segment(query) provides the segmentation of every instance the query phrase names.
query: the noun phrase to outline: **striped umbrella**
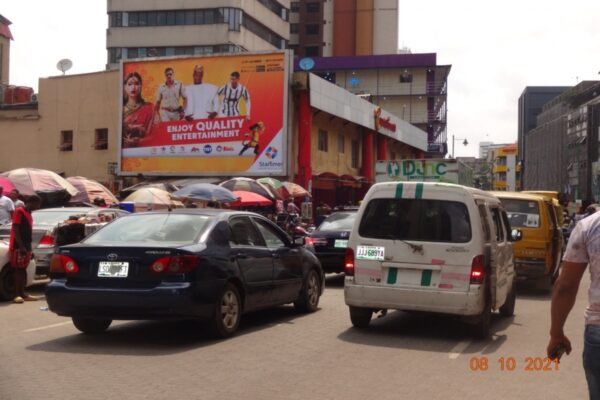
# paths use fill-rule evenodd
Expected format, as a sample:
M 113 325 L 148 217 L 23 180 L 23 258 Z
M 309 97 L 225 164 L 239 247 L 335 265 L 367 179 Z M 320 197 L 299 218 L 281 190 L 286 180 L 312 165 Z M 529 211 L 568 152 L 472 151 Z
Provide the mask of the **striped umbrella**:
M 267 187 L 276 198 L 280 200 L 285 200 L 290 198 L 291 196 L 287 189 L 285 187 L 282 182 L 274 178 L 266 177 L 264 178 L 257 179 L 257 181 Z

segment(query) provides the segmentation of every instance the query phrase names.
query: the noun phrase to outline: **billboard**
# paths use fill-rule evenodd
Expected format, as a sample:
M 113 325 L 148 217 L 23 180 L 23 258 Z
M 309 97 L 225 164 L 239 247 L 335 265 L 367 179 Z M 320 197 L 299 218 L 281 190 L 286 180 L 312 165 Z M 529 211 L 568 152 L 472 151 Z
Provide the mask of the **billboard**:
M 204 175 L 209 176 L 252 175 L 256 176 L 287 175 L 287 96 L 289 73 L 289 52 L 283 52 L 249 53 L 195 57 L 125 60 L 121 64 L 122 88 L 120 147 L 120 175 Z

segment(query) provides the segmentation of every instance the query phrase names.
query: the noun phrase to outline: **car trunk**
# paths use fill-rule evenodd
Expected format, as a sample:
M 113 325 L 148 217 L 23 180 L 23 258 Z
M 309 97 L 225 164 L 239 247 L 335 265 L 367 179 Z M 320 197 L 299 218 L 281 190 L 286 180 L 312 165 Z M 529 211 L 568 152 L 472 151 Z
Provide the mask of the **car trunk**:
M 70 247 L 61 249 L 60 254 L 69 257 L 74 260 L 79 268 L 77 272 L 67 274 L 67 285 L 75 287 L 113 288 L 125 288 L 138 289 L 152 288 L 165 281 L 183 281 L 186 274 L 158 273 L 151 270 L 152 265 L 158 260 L 165 257 L 180 255 L 189 255 L 190 253 L 178 249 L 150 247 L 97 247 L 84 246 L 80 247 Z M 54 273 L 52 277 L 58 277 Z

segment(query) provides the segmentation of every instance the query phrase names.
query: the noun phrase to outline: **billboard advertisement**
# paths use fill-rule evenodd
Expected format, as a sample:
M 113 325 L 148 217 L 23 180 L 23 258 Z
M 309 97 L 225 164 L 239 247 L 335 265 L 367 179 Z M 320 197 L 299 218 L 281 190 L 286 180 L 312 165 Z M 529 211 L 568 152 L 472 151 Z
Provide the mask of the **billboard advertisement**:
M 120 166 L 120 175 L 203 175 L 210 176 L 249 175 L 260 176 L 287 174 L 287 89 L 289 69 L 288 52 L 268 53 L 239 53 L 230 55 L 132 60 L 122 61 L 122 88 Z

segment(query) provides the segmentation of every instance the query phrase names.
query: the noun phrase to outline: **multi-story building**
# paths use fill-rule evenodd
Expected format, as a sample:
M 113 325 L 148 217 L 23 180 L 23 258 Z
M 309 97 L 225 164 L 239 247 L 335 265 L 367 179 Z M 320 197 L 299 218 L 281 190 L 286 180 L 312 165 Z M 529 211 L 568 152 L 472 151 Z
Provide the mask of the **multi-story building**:
M 518 154 L 517 143 L 505 145 L 501 147 L 491 149 L 487 157 L 491 159 L 492 167 L 492 172 L 493 176 L 492 181 L 492 186 L 493 190 L 502 191 L 519 191 L 522 189 L 520 176 L 521 172 L 521 166 L 518 159 Z
M 557 97 L 571 87 L 565 86 L 528 86 L 523 91 L 518 102 L 518 152 L 522 165 L 526 155 L 526 142 L 528 133 L 537 126 L 537 117 L 542 111 L 544 104 Z
M 0 85 L 9 85 L 9 63 L 10 45 L 10 41 L 13 39 L 9 26 L 11 23 L 8 19 L 0 15 Z
M 398 0 L 304 0 L 290 2 L 290 47 L 299 57 L 317 57 L 371 55 L 396 54 L 398 50 Z
M 596 202 L 600 200 L 600 181 L 598 138 L 600 123 L 600 81 L 583 81 L 576 86 L 567 90 L 557 97 L 545 104 L 537 118 L 537 126 L 526 134 L 524 168 L 523 174 L 524 188 L 528 190 L 552 190 L 565 193 L 570 200 L 587 200 Z
M 447 114 L 447 80 L 451 65 L 437 65 L 436 53 L 425 54 L 399 54 L 364 56 L 334 57 L 320 57 L 312 58 L 310 71 L 335 84 L 385 109 L 407 122 L 428 133 L 429 157 L 442 157 L 447 151 L 447 136 L 446 132 Z M 297 60 L 295 70 L 298 71 L 305 67 Z
M 175 4 L 170 0 L 108 0 L 109 26 L 107 30 L 107 68 L 117 68 L 121 59 L 184 55 L 199 55 L 217 53 L 229 53 L 247 51 L 267 51 L 287 48 L 290 33 L 289 26 L 289 0 L 182 0 Z

